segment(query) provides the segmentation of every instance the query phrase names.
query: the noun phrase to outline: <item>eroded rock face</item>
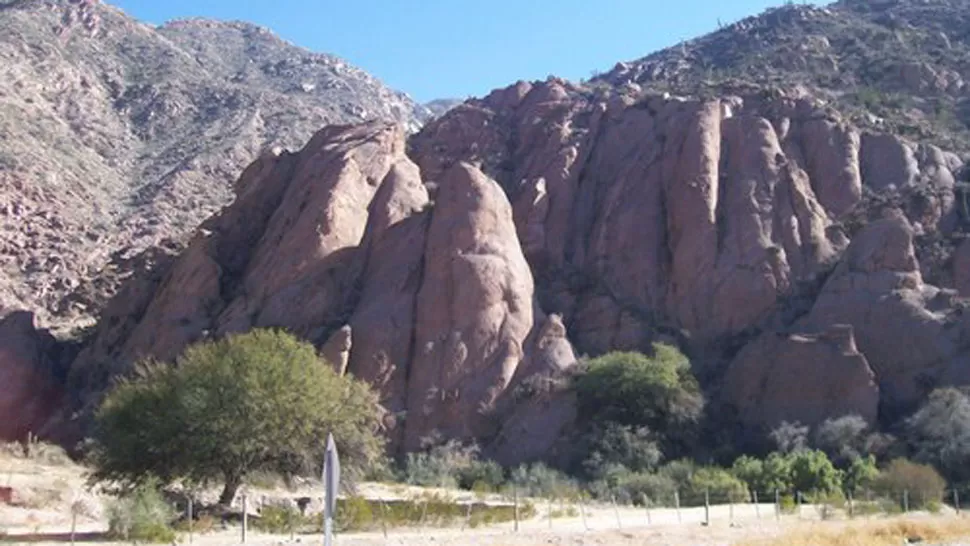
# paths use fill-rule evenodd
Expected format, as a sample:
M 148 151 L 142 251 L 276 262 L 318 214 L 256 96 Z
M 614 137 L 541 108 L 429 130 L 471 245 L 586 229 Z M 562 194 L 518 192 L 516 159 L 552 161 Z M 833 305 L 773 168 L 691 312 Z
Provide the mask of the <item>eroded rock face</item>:
M 724 400 L 735 407 L 740 421 L 747 427 L 771 430 L 784 421 L 814 426 L 831 417 L 853 414 L 859 415 L 873 426 L 878 418 L 879 390 L 875 376 L 866 359 L 856 348 L 852 328 L 836 325 L 819 334 L 766 334 L 746 346 L 727 370 L 723 394 Z
M 405 445 L 409 449 L 419 449 L 423 440 L 435 431 L 448 438 L 477 438 L 494 434 L 495 425 L 488 422 L 488 414 L 510 383 L 518 366 L 526 356 L 523 344 L 533 327 L 533 280 L 516 235 L 510 204 L 499 185 L 470 164 L 460 163 L 443 172 L 428 232 L 422 287 L 417 296 L 415 346 L 408 387 L 408 416 Z
M 126 373 L 137 359 L 149 356 L 171 361 L 191 342 L 259 327 L 282 327 L 316 344 L 338 373 L 350 373 L 375 385 L 385 410 L 385 424 L 394 444 L 415 449 L 430 435 L 471 440 L 496 434 L 495 410 L 514 379 L 524 381 L 520 366 L 543 374 L 565 369 L 576 363 L 561 320 L 547 317 L 536 305 L 532 275 L 518 242 L 511 205 L 501 187 L 471 164 L 455 164 L 439 176 L 434 206 L 418 169 L 404 154 L 404 131 L 393 125 L 372 123 L 324 129 L 300 153 L 273 152 L 250 167 L 237 185 L 238 198 L 231 207 L 206 222 L 180 258 L 158 270 L 155 282 L 130 283 L 128 315 L 116 311 L 73 365 L 72 379 L 85 393 L 78 401 L 90 409 L 111 376 Z M 124 309 L 124 301 L 110 308 Z
M 62 363 L 57 361 L 62 351 L 57 342 L 48 332 L 35 329 L 33 314 L 26 312 L 13 312 L 0 320 L 0 417 L 0 439 L 22 441 L 28 433 L 42 434 L 46 420 L 60 408 L 64 394 Z

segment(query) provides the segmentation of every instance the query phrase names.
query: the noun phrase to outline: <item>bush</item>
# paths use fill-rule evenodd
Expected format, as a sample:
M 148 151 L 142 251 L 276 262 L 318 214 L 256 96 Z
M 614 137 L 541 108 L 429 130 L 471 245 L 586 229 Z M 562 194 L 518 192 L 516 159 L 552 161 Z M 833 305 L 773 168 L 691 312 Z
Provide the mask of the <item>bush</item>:
M 761 495 L 774 493 L 774 491 L 787 492 L 792 490 L 792 457 L 773 452 L 763 461 L 747 456 L 743 456 L 736 460 L 732 468 L 732 473 L 741 480 L 746 483 L 750 491 L 755 491 Z
M 460 488 L 477 492 L 486 490 L 491 491 L 497 491 L 505 481 L 504 470 L 501 465 L 493 461 L 488 461 L 472 460 L 468 465 L 457 470 L 457 481 Z
M 466 446 L 455 440 L 440 444 L 433 444 L 434 440 L 428 440 L 432 445 L 426 451 L 406 454 L 404 473 L 404 479 L 407 484 L 429 487 L 456 488 L 459 484 L 459 477 L 465 471 L 470 478 L 475 473 L 471 470 L 478 461 L 478 446 Z
M 175 533 L 171 526 L 175 518 L 174 512 L 159 491 L 159 481 L 155 479 L 146 479 L 143 483 L 109 505 L 107 509 L 109 524 L 109 536 L 117 540 L 158 543 L 169 543 L 175 541 Z
M 858 493 L 870 488 L 878 477 L 879 473 L 874 456 L 870 456 L 853 460 L 849 467 L 844 473 L 843 488 L 846 492 L 858 496 Z
M 839 418 L 827 420 L 818 426 L 814 433 L 815 447 L 825 452 L 836 465 L 840 466 L 848 464 L 853 460 L 858 459 L 864 455 L 866 447 L 868 424 L 860 415 L 847 415 Z
M 654 432 L 661 441 L 661 448 L 669 457 L 685 453 L 692 444 L 704 405 L 704 400 L 687 358 L 675 348 L 664 344 L 655 344 L 653 356 L 627 352 L 613 352 L 590 361 L 585 370 L 576 380 L 579 413 L 587 422 L 600 423 L 610 422 L 636 427 L 645 427 Z
M 566 498 L 570 499 L 577 498 L 579 493 L 579 487 L 571 478 L 541 463 L 535 463 L 531 465 L 522 465 L 513 470 L 511 474 L 511 481 L 519 490 L 519 494 L 524 496 L 548 498 Z
M 934 390 L 923 406 L 906 421 L 906 439 L 913 450 L 915 459 L 919 462 L 936 466 L 953 482 L 964 482 L 970 480 L 970 465 L 966 465 L 970 458 L 970 398 L 962 391 L 951 388 Z
M 799 451 L 789 455 L 791 463 L 791 484 L 795 491 L 806 494 L 827 493 L 834 493 L 841 490 L 842 484 L 842 473 L 836 469 L 824 452 L 817 450 Z
M 589 454 L 583 464 L 584 473 L 595 479 L 602 479 L 610 467 L 622 467 L 633 472 L 654 471 L 662 458 L 662 455 L 648 428 L 608 423 L 603 427 L 596 426 L 590 435 L 591 439 L 587 449 Z
M 748 501 L 748 492 L 744 483 L 726 470 L 714 467 L 705 467 L 697 470 L 690 479 L 689 486 L 685 494 L 686 504 L 702 504 L 708 494 L 711 504 L 740 503 Z
M 265 506 L 261 509 L 259 517 L 253 519 L 253 527 L 265 533 L 276 534 L 292 533 L 297 531 L 304 523 L 304 517 L 298 509 L 292 506 L 272 505 L 274 506 Z
M 797 452 L 807 449 L 808 445 L 808 436 L 809 428 L 798 423 L 791 423 L 787 422 L 783 422 L 770 433 L 770 439 L 775 443 L 776 447 L 781 453 L 786 454 Z
M 627 504 L 635 504 L 641 506 L 672 506 L 677 489 L 676 484 L 670 477 L 658 474 L 644 473 L 630 473 L 621 477 L 615 487 L 617 501 Z
M 889 464 L 879 475 L 873 484 L 873 489 L 878 495 L 901 502 L 905 491 L 908 495 L 909 508 L 916 509 L 923 509 L 934 503 L 939 503 L 943 499 L 946 487 L 946 482 L 932 466 L 915 463 L 905 459 L 896 459 Z
M 131 484 L 141 482 L 147 475 L 156 474 L 165 482 L 184 477 L 197 483 L 220 478 L 225 485 L 219 503 L 230 504 L 237 489 L 252 472 L 263 471 L 285 475 L 316 474 L 324 453 L 327 434 L 332 431 L 340 451 L 345 475 L 352 477 L 361 473 L 382 454 L 382 441 L 376 433 L 379 417 L 376 395 L 363 383 L 337 374 L 317 356 L 314 347 L 280 331 L 255 330 L 249 333 L 189 346 L 174 366 L 143 361 L 135 377 L 120 382 L 110 391 L 96 415 L 92 460 L 95 467 L 94 478 Z
M 334 524 L 337 531 L 342 532 L 370 529 L 375 521 L 374 512 L 370 503 L 362 497 L 356 496 L 352 496 L 343 500 L 338 506 L 335 516 Z
M 670 478 L 676 485 L 680 491 L 689 487 L 691 478 L 696 470 L 694 462 L 688 459 L 681 459 L 669 462 L 658 469 L 658 474 Z

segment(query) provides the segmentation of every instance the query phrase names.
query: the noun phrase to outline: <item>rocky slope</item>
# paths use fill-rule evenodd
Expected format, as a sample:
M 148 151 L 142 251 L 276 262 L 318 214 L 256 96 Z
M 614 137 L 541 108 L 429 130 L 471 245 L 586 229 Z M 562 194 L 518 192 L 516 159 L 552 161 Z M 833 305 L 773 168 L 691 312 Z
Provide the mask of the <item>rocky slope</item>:
M 730 83 L 714 92 L 661 70 L 670 91 L 657 91 L 630 65 L 584 86 L 563 81 L 521 82 L 457 106 L 406 140 L 406 126 L 378 122 L 327 127 L 298 152 L 267 151 L 236 182 L 234 203 L 205 222 L 182 252 L 159 249 L 131 264 L 135 269 L 76 356 L 66 348 L 57 359 L 28 349 L 47 339 L 14 321 L 0 343 L 15 374 L 5 396 L 30 400 L 34 381 L 45 380 L 68 393 L 68 411 L 48 430 L 72 431 L 111 381 L 144 355 L 170 358 L 196 339 L 265 326 L 284 326 L 318 345 L 333 366 L 374 383 L 387 410 L 385 422 L 396 446 L 413 450 L 429 435 L 477 440 L 504 463 L 550 456 L 576 416 L 571 394 L 549 387 L 576 364 L 576 355 L 623 349 L 648 351 L 655 340 L 677 344 L 690 355 L 715 412 L 755 435 L 787 419 L 811 424 L 853 412 L 872 422 L 891 424 L 937 386 L 970 383 L 970 317 L 964 312 L 970 292 L 970 254 L 965 146 L 939 147 L 939 138 L 899 135 L 894 126 L 861 120 L 829 90 L 803 81 Z M 789 6 L 729 31 L 781 37 L 764 29 L 830 17 L 824 10 Z M 892 2 L 899 13 L 937 3 Z M 17 426 L 40 427 L 46 414 Z M 856 4 L 842 3 L 831 10 L 859 10 Z M 940 2 L 944 14 L 956 4 Z
M 0 309 L 25 308 L 35 311 L 42 323 L 65 330 L 88 321 L 116 285 L 115 276 L 127 276 L 126 263 L 142 250 L 168 239 L 181 242 L 204 219 L 231 201 L 231 183 L 261 151 L 275 146 L 300 147 L 320 126 L 377 119 L 399 122 L 415 131 L 431 112 L 337 58 L 300 49 L 253 25 L 196 20 L 176 21 L 157 28 L 137 22 L 107 4 L 94 7 L 97 25 L 84 25 L 68 0 L 31 0 L 0 3 L 0 223 Z

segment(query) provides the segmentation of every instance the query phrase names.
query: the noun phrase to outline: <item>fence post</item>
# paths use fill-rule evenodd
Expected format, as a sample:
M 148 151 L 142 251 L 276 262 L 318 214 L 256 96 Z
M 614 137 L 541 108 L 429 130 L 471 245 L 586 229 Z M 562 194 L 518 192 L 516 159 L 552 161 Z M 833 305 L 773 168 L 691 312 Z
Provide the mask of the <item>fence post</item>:
M 650 525 L 652 524 L 651 518 L 650 501 L 649 497 L 645 494 L 642 494 L 642 497 L 646 511 L 647 520 L 647 524 Z
M 682 523 L 682 517 L 680 507 L 680 502 L 679 491 L 675 490 L 674 495 L 675 505 L 678 521 L 678 523 Z
M 803 518 L 802 517 L 802 494 L 800 491 L 796 491 L 796 495 L 797 513 L 799 519 Z
M 959 515 L 961 511 L 959 499 L 959 494 L 957 489 L 954 489 L 953 491 L 954 507 L 957 514 Z
M 188 530 L 188 540 L 191 545 L 193 543 L 194 507 L 193 496 L 189 495 L 187 502 L 187 508 Z
M 75 546 L 76 527 L 77 521 L 77 511 L 72 508 L 71 515 L 71 521 L 70 542 L 71 546 Z
M 710 507 L 709 496 L 709 489 L 705 489 L 704 500 L 704 510 L 705 518 L 704 525 L 710 525 L 710 518 L 709 511 Z
M 380 509 L 382 530 L 384 538 L 386 539 L 388 535 L 387 532 L 387 522 L 386 505 L 382 497 L 381 499 L 380 497 L 379 502 Z M 469 512 L 470 514 L 471 504 L 469 504 Z
M 854 508 L 853 497 L 851 492 L 849 492 L 847 496 L 848 504 L 848 515 L 851 520 L 854 516 Z
M 584 528 L 587 532 L 589 529 L 588 524 L 586 516 L 585 509 L 584 495 L 581 492 L 579 496 L 580 510 L 581 515 L 583 522 Z
M 757 519 L 761 520 L 760 515 L 760 511 L 759 500 L 757 491 L 753 491 L 753 498 L 755 509 Z
M 611 494 L 611 502 L 613 506 L 615 515 L 617 521 L 618 529 L 622 529 L 622 526 L 620 516 L 615 498 L 615 494 Z
M 909 499 L 908 490 L 904 488 L 903 495 L 903 509 L 904 513 L 908 513 L 909 511 Z
M 548 524 L 550 531 L 553 527 L 553 500 L 551 495 L 548 500 Z
M 733 526 L 734 520 L 734 506 L 733 497 L 731 497 L 729 492 L 729 499 L 728 497 L 729 505 L 729 524 Z
M 774 505 L 776 520 L 780 520 L 780 493 L 778 489 L 775 489 L 774 497 L 775 497 Z
M 243 493 L 242 498 L 242 535 L 241 540 L 244 545 L 247 541 L 248 521 L 248 495 L 245 493 Z
M 517 485 L 514 485 L 513 488 L 514 514 L 514 529 L 517 533 L 519 530 L 519 511 L 518 492 Z

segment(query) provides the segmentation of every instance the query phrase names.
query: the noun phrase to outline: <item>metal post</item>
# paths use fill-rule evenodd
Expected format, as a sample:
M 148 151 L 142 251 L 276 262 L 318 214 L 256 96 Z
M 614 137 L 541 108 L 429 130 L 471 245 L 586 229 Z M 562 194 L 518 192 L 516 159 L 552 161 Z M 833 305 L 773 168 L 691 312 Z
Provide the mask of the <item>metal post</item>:
M 733 526 L 734 520 L 734 504 L 733 500 L 734 499 L 729 496 L 729 524 Z
M 801 492 L 797 491 L 796 492 L 797 515 L 800 520 L 802 517 L 802 496 Z
M 611 494 L 611 501 L 614 509 L 615 515 L 617 521 L 618 529 L 622 529 L 622 525 L 621 523 L 620 516 L 615 498 L 615 495 Z
M 710 518 L 709 511 L 710 507 L 709 496 L 709 490 L 705 489 L 704 499 L 705 525 L 710 525 Z
M 777 488 L 775 491 L 775 501 L 774 506 L 775 510 L 776 520 L 780 520 L 780 493 Z
M 674 491 L 674 497 L 676 510 L 678 521 L 678 523 L 682 523 L 682 517 L 680 507 L 680 502 L 679 491 Z
M 519 530 L 519 514 L 518 493 L 517 486 L 513 486 L 514 502 L 514 529 L 517 533 Z
M 584 528 L 587 532 L 589 530 L 588 523 L 586 518 L 584 498 L 581 492 L 579 496 L 580 508 L 580 512 L 582 517 Z
M 242 496 L 242 542 L 244 545 L 247 541 L 248 523 L 248 497 L 245 492 Z
M 761 519 L 760 516 L 760 509 L 758 495 L 757 491 L 753 491 L 753 498 L 755 509 L 757 519 Z
M 76 528 L 77 520 L 77 512 L 72 506 L 71 523 L 70 542 L 71 546 L 75 545 Z
M 187 502 L 187 511 L 189 543 L 192 545 L 193 541 L 194 513 L 193 498 L 189 495 Z
M 387 537 L 387 522 L 386 505 L 382 497 L 379 501 L 381 516 L 381 522 L 383 535 L 386 540 Z M 470 517 L 471 504 L 469 504 L 469 515 Z
M 650 501 L 649 497 L 645 494 L 643 494 L 642 497 L 646 511 L 647 520 L 647 524 L 650 525 L 652 524 L 652 520 L 650 506 Z
M 903 509 L 904 513 L 908 513 L 909 511 L 909 499 L 908 490 L 904 490 L 903 493 Z
M 470 526 L 470 523 L 473 503 L 469 501 L 466 511 L 466 516 L 462 526 L 462 532 L 466 527 Z
M 854 506 L 853 497 L 851 492 L 849 492 L 847 496 L 848 504 L 848 514 L 850 519 L 854 517 Z
M 958 515 L 961 511 L 959 498 L 959 494 L 957 489 L 954 489 L 953 493 L 954 505 L 955 510 Z
M 552 516 L 553 510 L 553 500 L 551 496 L 548 500 L 548 525 L 550 530 L 552 529 L 553 525 L 553 514 Z

